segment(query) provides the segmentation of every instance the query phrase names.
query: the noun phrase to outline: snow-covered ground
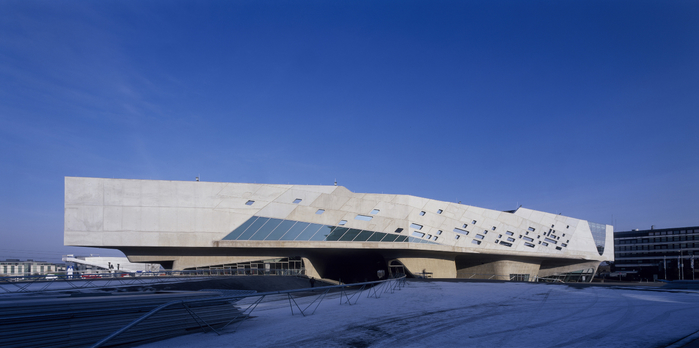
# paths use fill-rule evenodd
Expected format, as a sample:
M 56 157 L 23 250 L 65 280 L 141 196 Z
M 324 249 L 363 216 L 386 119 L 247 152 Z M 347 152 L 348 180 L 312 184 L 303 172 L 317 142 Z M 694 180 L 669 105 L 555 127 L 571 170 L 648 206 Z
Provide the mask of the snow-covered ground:
M 362 296 L 355 305 L 339 304 L 339 294 L 326 297 L 313 315 L 304 317 L 298 314 L 292 316 L 286 297 L 278 296 L 260 304 L 252 314 L 254 318 L 245 321 L 236 329 L 234 325 L 223 330 L 220 336 L 212 332 L 188 335 L 150 344 L 142 347 L 429 347 L 652 347 L 681 346 L 693 340 L 699 329 L 699 292 L 692 290 L 663 291 L 657 288 L 614 288 L 593 286 L 578 288 L 562 285 L 530 283 L 480 283 L 408 282 L 406 287 L 394 293 L 383 294 L 379 299 Z M 298 300 L 308 304 L 314 297 L 306 297 Z

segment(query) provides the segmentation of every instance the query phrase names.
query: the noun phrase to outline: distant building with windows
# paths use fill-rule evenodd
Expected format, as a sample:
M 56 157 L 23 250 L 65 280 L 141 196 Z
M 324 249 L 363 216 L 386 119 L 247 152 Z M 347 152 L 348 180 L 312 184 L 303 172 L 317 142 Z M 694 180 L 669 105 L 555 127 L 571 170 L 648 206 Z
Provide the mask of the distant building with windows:
M 694 258 L 699 255 L 699 226 L 687 227 L 641 230 L 614 232 L 615 261 L 611 270 L 612 274 L 626 279 L 639 280 L 652 280 L 656 279 L 677 280 L 691 280 L 696 278 L 695 271 Z
M 4 261 L 0 261 L 0 276 L 19 276 L 42 275 L 54 273 L 60 270 L 61 265 L 56 264 L 43 261 L 35 261 L 31 259 L 27 259 L 26 261 L 22 261 L 19 259 L 7 259 Z

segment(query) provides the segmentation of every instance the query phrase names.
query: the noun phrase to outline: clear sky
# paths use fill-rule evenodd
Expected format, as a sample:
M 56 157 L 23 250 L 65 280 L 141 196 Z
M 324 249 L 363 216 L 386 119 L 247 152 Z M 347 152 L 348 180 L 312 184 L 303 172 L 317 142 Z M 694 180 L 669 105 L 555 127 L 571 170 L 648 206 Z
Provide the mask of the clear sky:
M 66 252 L 86 254 L 94 250 L 63 247 L 63 196 L 65 176 L 178 180 L 273 183 L 342 185 L 355 192 L 407 194 L 501 210 L 523 207 L 614 225 L 616 230 L 699 225 L 699 1 L 52 1 L 2 0 L 0 8 L 0 257 L 57 259 Z M 121 253 L 98 251 L 103 256 Z

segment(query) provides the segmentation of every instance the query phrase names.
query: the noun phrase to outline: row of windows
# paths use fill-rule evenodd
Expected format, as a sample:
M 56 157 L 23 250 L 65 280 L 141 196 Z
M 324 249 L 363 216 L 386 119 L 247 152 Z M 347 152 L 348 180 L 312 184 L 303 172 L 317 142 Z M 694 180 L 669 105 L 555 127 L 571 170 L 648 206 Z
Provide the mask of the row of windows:
M 664 242 L 679 241 L 699 240 L 699 235 L 682 235 L 680 236 L 662 237 L 646 238 L 626 240 L 617 240 L 616 243 L 621 245 L 626 244 L 652 243 Z
M 699 243 L 682 243 L 678 244 L 674 244 L 654 245 L 649 245 L 627 246 L 616 246 L 615 249 L 617 251 L 622 251 L 645 250 L 654 250 L 669 249 L 688 248 L 692 248 L 699 247 Z
M 316 224 L 291 220 L 285 220 L 262 217 L 252 217 L 222 239 L 225 240 L 256 240 L 307 241 L 324 241 L 395 242 L 434 243 L 426 240 L 394 234 L 347 228 L 343 227 Z

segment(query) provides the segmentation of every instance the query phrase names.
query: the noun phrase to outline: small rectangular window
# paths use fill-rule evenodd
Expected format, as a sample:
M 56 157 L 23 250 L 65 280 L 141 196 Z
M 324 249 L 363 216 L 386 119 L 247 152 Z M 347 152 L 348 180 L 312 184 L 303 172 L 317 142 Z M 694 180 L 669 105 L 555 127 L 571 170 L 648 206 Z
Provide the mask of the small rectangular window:
M 380 213 L 379 212 L 381 211 L 378 209 L 374 209 L 369 213 L 373 215 Z
M 398 228 L 393 232 L 397 233 L 401 233 L 403 230 L 403 228 Z
M 298 198 L 294 200 L 293 203 L 296 204 L 300 203 L 302 200 L 303 199 Z
M 548 246 L 548 243 L 544 242 L 540 243 L 545 246 Z
M 477 222 L 478 221 L 474 220 L 473 219 L 472 224 L 476 224 Z
M 468 231 L 458 228 L 454 228 L 453 232 L 460 233 L 466 235 L 470 234 L 469 233 Z
M 456 240 L 460 239 L 460 235 L 455 235 L 455 239 L 458 239 Z
M 475 244 L 480 245 L 481 243 L 481 241 L 479 240 L 474 239 L 473 241 L 472 239 L 472 243 Z
M 443 212 L 443 210 L 442 209 L 438 209 L 437 212 L 437 214 L 442 214 Z
M 528 237 L 523 237 L 524 240 L 528 242 L 533 242 L 534 240 L 532 238 Z
M 323 209 L 319 209 L 316 211 L 316 215 L 317 214 L 319 215 L 324 213 L 326 211 Z
M 341 226 L 346 224 L 347 222 L 347 220 L 342 220 L 339 222 L 339 226 L 340 224 Z
M 462 227 L 463 228 L 467 228 L 468 225 L 467 224 L 463 224 Z
M 557 250 L 562 250 L 562 248 L 557 246 L 556 249 Z
M 496 226 L 493 226 L 492 229 L 493 231 L 496 230 Z
M 438 230 L 436 234 L 439 235 L 440 235 L 444 232 L 442 230 Z
M 515 239 L 510 237 L 508 237 L 507 240 L 509 242 L 515 242 Z
M 421 230 L 423 227 L 423 225 L 415 224 L 416 223 L 411 223 L 410 226 L 410 228 L 418 230 Z
M 500 241 L 500 243 L 498 244 L 503 245 L 509 247 L 513 246 L 511 245 L 513 244 L 504 241 Z
M 425 233 L 414 231 L 413 230 L 412 235 L 416 237 L 423 238 L 425 235 Z
M 480 240 L 484 239 L 484 236 L 483 235 L 477 234 L 476 237 L 478 239 L 482 239 Z
M 437 235 L 436 237 L 435 235 L 432 239 L 435 241 L 439 240 L 438 239 Z
M 530 228 L 529 226 L 528 231 L 534 232 L 535 230 L 535 228 L 531 227 Z
M 431 239 L 432 237 L 432 235 L 428 234 L 427 235 L 427 239 Z
M 245 204 L 249 206 L 253 205 L 255 201 L 253 200 L 248 200 Z
M 424 216 L 426 212 L 425 211 L 421 211 L 419 214 L 420 216 Z
M 506 234 L 510 236 L 513 236 L 515 234 L 513 232 L 509 231 L 507 231 Z
M 535 247 L 535 245 L 530 243 L 525 243 L 524 242 L 525 246 L 533 248 Z
M 368 221 L 372 220 L 373 217 L 372 216 L 362 215 L 358 215 L 354 218 L 357 220 Z

